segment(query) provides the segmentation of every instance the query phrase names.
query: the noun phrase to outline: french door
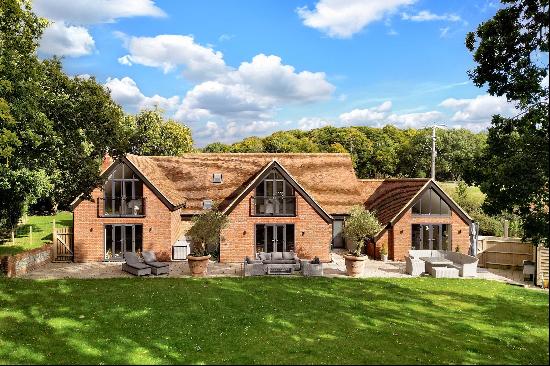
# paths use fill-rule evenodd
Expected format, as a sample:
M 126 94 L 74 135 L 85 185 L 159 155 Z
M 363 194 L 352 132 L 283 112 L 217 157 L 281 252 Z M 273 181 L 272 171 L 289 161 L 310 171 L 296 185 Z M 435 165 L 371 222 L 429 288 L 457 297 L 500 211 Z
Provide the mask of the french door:
M 125 252 L 137 252 L 142 250 L 143 229 L 142 225 L 112 224 L 114 225 L 105 225 L 105 259 L 112 260 L 123 260 Z
M 256 252 L 282 252 L 294 250 L 294 224 L 257 224 L 255 228 L 256 234 L 255 236 Z
M 416 249 L 431 250 L 451 250 L 451 224 L 412 224 L 412 248 Z

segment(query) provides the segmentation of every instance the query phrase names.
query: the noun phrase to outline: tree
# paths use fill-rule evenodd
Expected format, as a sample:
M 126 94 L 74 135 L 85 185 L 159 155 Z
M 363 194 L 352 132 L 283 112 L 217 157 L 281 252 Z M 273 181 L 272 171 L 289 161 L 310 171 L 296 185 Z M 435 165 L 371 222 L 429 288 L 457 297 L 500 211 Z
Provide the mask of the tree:
M 99 177 L 100 167 L 103 156 L 107 153 L 116 158 L 127 151 L 128 130 L 124 122 L 124 115 L 120 106 L 113 102 L 108 91 L 93 78 L 70 77 L 64 73 L 59 59 L 45 60 L 42 65 L 41 90 L 38 106 L 51 124 L 53 140 L 52 148 L 48 151 L 40 154 L 48 156 L 42 158 L 42 163 L 51 178 L 53 189 L 48 197 L 53 207 L 61 206 L 66 207 L 76 197 L 83 192 L 87 194 L 101 183 Z
M 144 110 L 140 112 L 134 117 L 129 118 L 132 131 L 129 140 L 129 151 L 134 154 L 141 155 L 157 155 L 176 156 L 193 151 L 193 142 L 190 129 L 186 126 L 179 123 L 173 120 L 164 120 L 163 113 L 158 109 L 152 110 Z
M 249 137 L 238 143 L 232 144 L 232 152 L 241 153 L 259 153 L 264 152 L 264 145 L 262 139 L 257 137 Z
M 344 236 L 353 243 L 357 245 L 352 254 L 356 256 L 360 256 L 363 248 L 367 240 L 373 240 L 376 235 L 383 229 L 383 224 L 382 226 L 373 212 L 365 210 L 363 206 L 358 205 L 351 208 L 349 217 L 345 221 L 344 232 Z
M 210 254 L 217 254 L 219 247 L 221 230 L 227 226 L 229 222 L 228 216 L 219 211 L 215 205 L 212 209 L 202 211 L 202 212 L 192 218 L 193 225 L 192 226 L 187 233 L 191 238 L 193 242 L 192 253 L 193 256 L 204 256 Z
M 549 183 L 548 84 L 541 81 L 548 76 L 548 58 L 549 0 L 501 0 L 505 7 L 497 11 L 494 17 L 478 26 L 477 30 L 468 34 L 466 38 L 466 46 L 472 52 L 476 67 L 468 73 L 477 86 L 487 86 L 490 95 L 505 96 L 510 101 L 516 103 L 521 112 L 515 118 L 507 118 L 497 115 L 493 117 L 487 140 L 487 145 L 480 157 L 481 172 L 468 174 L 468 181 L 478 183 L 487 197 L 484 208 L 489 214 L 498 214 L 503 211 L 510 211 L 520 216 L 524 225 L 524 239 L 530 239 L 533 243 L 548 245 L 550 219 L 549 210 Z
M 208 145 L 202 149 L 203 152 L 208 153 L 226 153 L 231 151 L 231 146 L 229 145 L 218 142 L 215 142 Z

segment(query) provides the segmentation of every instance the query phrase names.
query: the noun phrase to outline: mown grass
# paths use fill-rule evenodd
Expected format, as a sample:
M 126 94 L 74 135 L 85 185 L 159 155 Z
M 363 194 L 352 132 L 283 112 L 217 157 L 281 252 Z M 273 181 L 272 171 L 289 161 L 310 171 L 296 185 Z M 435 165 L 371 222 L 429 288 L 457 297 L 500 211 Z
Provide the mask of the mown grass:
M 12 243 L 10 233 L 5 237 L 0 239 L 0 256 L 5 255 L 12 255 L 42 246 L 46 242 L 52 240 L 52 225 L 53 219 L 56 219 L 56 227 L 67 227 L 72 226 L 73 219 L 71 212 L 61 211 L 55 215 L 49 216 L 29 216 L 26 223 L 18 227 L 15 234 L 15 243 Z M 30 237 L 30 229 L 32 226 L 32 241 Z
M 397 279 L 263 278 L 181 279 L 169 278 L 41 281 L 0 279 L 0 363 L 65 364 L 146 364 L 175 363 L 196 364 L 313 364 L 440 364 L 548 364 L 548 293 L 481 280 Z

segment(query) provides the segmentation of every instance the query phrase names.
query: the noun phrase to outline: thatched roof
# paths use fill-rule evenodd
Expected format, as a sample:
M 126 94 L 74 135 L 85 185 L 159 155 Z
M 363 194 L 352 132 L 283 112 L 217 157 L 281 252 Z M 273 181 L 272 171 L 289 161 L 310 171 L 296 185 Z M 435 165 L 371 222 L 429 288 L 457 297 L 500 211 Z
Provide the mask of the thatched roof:
M 404 179 L 365 179 L 358 180 L 362 187 L 361 189 L 365 202 L 365 206 L 367 210 L 375 211 L 380 222 L 384 225 L 390 224 L 390 222 L 431 179 L 424 179 L 406 178 Z
M 185 155 L 180 157 L 127 155 L 126 159 L 141 172 L 146 179 L 174 206 L 183 206 L 182 212 L 191 214 L 201 211 L 203 199 L 211 199 L 219 203 L 220 209 L 224 209 L 238 196 L 266 165 L 276 160 L 307 193 L 329 214 L 346 214 L 350 207 L 364 202 L 360 184 L 355 175 L 351 158 L 349 154 L 321 153 L 316 154 L 290 153 L 277 154 L 259 153 L 199 153 Z M 212 183 L 213 173 L 223 173 L 223 184 Z

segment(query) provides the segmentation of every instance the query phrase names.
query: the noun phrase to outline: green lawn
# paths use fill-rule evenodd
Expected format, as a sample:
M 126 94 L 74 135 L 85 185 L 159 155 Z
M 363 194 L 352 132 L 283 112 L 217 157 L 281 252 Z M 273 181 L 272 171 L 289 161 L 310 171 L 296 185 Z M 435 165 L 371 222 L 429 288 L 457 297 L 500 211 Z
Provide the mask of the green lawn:
M 52 240 L 52 223 L 55 218 L 57 227 L 67 227 L 72 226 L 72 212 L 59 211 L 55 216 L 29 216 L 26 224 L 19 226 L 16 231 L 15 240 L 15 245 L 11 241 L 11 237 L 8 233 L 8 237 L 2 242 L 0 240 L 0 255 L 12 255 L 42 246 L 44 242 Z M 30 239 L 29 235 L 31 225 L 32 227 L 32 242 Z
M 93 364 L 186 363 L 199 364 L 220 363 L 243 364 L 262 363 L 288 364 L 321 363 L 358 363 L 423 364 L 444 363 L 521 364 L 549 364 L 548 294 L 494 282 L 478 280 L 392 279 L 264 278 L 178 279 L 133 278 L 128 279 L 35 281 L 18 279 L 0 279 L 0 363 L 88 363 Z

